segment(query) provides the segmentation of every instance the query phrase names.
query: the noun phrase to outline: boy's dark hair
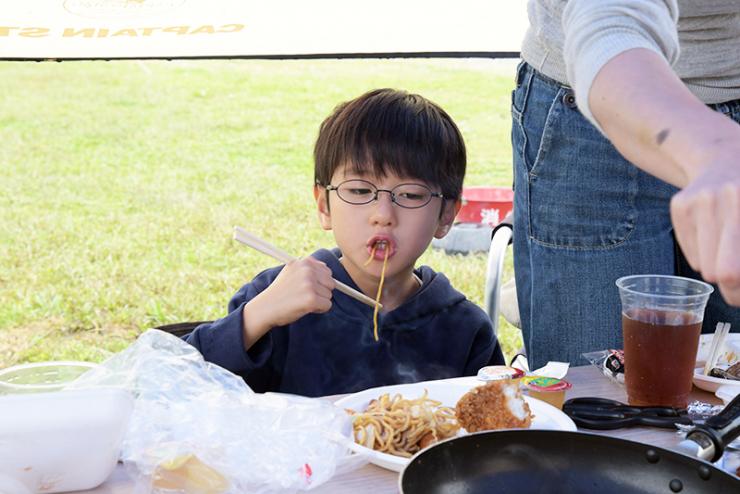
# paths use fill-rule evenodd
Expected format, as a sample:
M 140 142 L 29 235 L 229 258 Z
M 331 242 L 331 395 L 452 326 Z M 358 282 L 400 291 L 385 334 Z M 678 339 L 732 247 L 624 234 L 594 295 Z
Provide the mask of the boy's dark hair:
M 315 182 L 320 185 L 328 185 L 336 169 L 343 164 L 347 164 L 347 170 L 359 173 L 369 173 L 382 177 L 390 172 L 400 176 L 407 176 L 441 188 L 442 193 L 446 198 L 457 200 L 461 194 L 466 165 L 466 152 L 462 135 L 449 115 L 437 105 L 419 95 L 391 89 L 377 89 L 339 105 L 329 117 L 321 124 L 314 150 Z

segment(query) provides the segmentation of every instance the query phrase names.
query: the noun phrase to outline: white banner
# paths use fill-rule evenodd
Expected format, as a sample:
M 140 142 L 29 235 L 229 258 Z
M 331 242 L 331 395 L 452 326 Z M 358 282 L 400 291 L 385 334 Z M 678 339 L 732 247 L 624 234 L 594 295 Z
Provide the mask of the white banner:
M 0 59 L 72 59 L 221 57 L 294 57 L 379 54 L 473 54 L 479 56 L 499 56 L 518 52 L 527 25 L 526 0 L 373 0 L 369 1 L 329 0 L 4 0 L 0 9 Z

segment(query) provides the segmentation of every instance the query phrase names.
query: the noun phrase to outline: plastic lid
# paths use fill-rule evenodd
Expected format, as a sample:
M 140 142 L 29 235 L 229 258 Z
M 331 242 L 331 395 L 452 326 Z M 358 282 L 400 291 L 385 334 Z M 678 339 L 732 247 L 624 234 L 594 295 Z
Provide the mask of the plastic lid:
M 482 368 L 478 371 L 477 378 L 484 381 L 493 381 L 497 380 L 519 378 L 525 373 L 521 370 L 513 367 L 499 365 L 487 366 Z
M 25 393 L 56 391 L 73 381 L 89 370 L 99 368 L 99 364 L 77 361 L 50 361 L 46 362 L 23 364 L 0 370 L 0 394 Z
M 556 378 L 536 376 L 530 376 L 524 383 L 527 388 L 534 391 L 545 392 L 553 392 L 564 391 L 571 388 L 572 386 L 569 382 Z

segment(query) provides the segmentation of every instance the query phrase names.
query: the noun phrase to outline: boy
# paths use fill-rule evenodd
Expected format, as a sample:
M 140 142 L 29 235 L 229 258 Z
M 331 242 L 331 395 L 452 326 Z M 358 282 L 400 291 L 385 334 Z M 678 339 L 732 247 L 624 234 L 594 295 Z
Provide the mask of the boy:
M 475 374 L 481 366 L 504 363 L 488 315 L 452 288 L 445 276 L 426 266 L 414 269 L 415 263 L 434 237 L 444 237 L 458 212 L 466 162 L 465 149 L 461 134 L 449 116 L 441 108 L 418 95 L 387 89 L 371 91 L 338 107 L 321 125 L 314 152 L 315 170 L 314 192 L 321 227 L 334 233 L 338 249 L 317 251 L 312 256 L 264 271 L 237 292 L 229 304 L 229 314 L 221 320 L 199 326 L 185 338 L 210 361 L 242 376 L 256 392 L 275 391 L 313 396 L 347 393 L 377 386 Z M 378 342 L 374 337 L 373 308 L 335 290 L 332 277 L 374 298 L 382 283 L 381 310 L 378 319 Z

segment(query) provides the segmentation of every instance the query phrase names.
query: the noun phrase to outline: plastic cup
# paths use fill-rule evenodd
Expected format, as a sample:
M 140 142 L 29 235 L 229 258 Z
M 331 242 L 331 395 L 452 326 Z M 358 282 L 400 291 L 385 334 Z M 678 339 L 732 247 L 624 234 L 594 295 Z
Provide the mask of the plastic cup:
M 705 307 L 713 288 L 707 283 L 683 277 L 660 275 L 636 275 L 619 278 L 616 282 L 622 305 L 622 322 L 624 346 L 625 385 L 629 404 L 639 406 L 667 406 L 679 408 L 686 407 L 692 386 L 692 381 Z
M 570 383 L 561 379 L 538 376 L 530 376 L 522 379 L 524 387 L 528 392 L 529 396 L 545 402 L 561 410 L 565 400 L 566 391 L 573 387 Z

